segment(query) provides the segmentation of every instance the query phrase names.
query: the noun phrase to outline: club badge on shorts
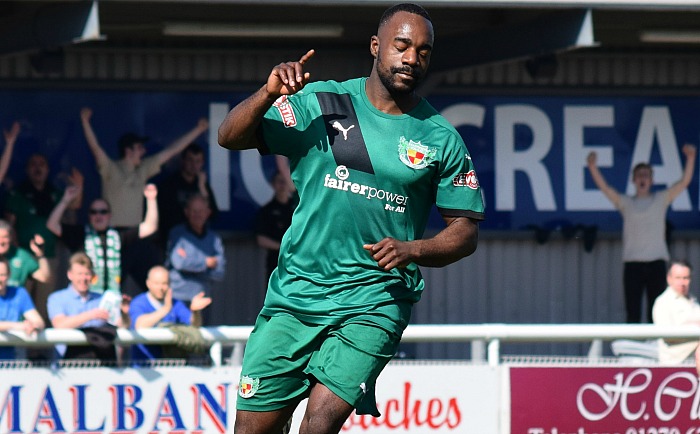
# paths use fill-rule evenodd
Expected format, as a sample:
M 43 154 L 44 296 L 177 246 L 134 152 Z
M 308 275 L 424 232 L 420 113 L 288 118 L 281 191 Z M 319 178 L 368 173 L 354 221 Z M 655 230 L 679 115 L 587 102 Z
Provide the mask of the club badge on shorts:
M 412 140 L 408 140 L 402 135 L 399 140 L 398 152 L 400 160 L 409 167 L 416 169 L 421 169 L 427 167 L 435 158 L 437 152 L 436 148 L 432 148 L 422 145 L 420 141 L 416 142 Z
M 239 389 L 238 393 L 240 397 L 245 398 L 249 398 L 253 396 L 258 390 L 260 381 L 258 377 L 254 379 L 248 376 L 241 376 L 239 383 Z

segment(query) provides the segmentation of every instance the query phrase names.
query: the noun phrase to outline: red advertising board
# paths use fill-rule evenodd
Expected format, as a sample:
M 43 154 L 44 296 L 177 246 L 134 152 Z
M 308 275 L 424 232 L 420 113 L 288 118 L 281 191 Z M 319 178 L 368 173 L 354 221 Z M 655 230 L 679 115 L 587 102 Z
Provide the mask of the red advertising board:
M 511 367 L 510 372 L 511 426 L 510 433 L 516 434 L 700 434 L 700 395 L 698 389 L 698 376 L 692 368 L 631 367 Z

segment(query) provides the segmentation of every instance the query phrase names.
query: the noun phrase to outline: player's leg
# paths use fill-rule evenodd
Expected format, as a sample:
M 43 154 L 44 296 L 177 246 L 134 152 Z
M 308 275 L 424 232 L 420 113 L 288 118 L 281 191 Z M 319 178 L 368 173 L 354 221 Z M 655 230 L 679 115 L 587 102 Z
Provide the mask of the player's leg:
M 294 405 L 283 409 L 274 411 L 265 411 L 261 412 L 241 410 L 237 410 L 234 431 L 237 434 L 279 434 L 284 433 L 285 428 L 293 413 L 296 405 Z
M 235 427 L 235 434 L 281 434 L 299 402 L 309 395 L 311 383 L 307 375 L 304 371 L 313 352 L 317 350 L 320 341 L 319 334 L 323 334 L 326 326 L 303 323 L 288 315 L 272 317 L 259 316 L 246 346 L 236 402 L 237 412 Z
M 315 383 L 311 390 L 305 415 L 301 422 L 299 434 L 334 434 L 340 432 L 343 425 L 354 409 L 352 406 L 332 392 L 324 385 L 320 383 Z
M 314 380 L 306 410 L 299 434 L 315 434 L 338 433 L 347 418 L 355 408 L 358 414 L 380 415 L 376 407 L 375 392 L 375 382 L 380 373 L 396 352 L 400 341 L 400 336 L 366 321 L 360 321 L 356 323 L 348 323 L 332 328 L 316 353 L 311 358 L 306 371 Z

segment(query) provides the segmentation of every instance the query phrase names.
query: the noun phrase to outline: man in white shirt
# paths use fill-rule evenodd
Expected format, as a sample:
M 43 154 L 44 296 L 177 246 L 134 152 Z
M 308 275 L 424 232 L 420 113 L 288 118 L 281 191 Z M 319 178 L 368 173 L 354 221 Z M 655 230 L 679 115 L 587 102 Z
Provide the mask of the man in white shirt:
M 685 261 L 675 260 L 670 263 L 667 274 L 667 288 L 655 301 L 652 312 L 654 325 L 686 325 L 691 324 L 700 325 L 700 305 L 695 298 L 689 294 L 692 267 Z M 666 364 L 678 364 L 690 357 L 698 346 L 698 340 L 689 341 L 674 341 L 659 339 L 659 362 Z

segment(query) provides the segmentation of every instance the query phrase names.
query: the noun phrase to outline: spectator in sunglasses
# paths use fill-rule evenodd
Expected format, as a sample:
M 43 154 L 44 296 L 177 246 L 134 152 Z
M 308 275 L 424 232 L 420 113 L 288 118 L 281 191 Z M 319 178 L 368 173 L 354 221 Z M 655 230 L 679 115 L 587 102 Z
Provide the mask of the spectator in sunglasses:
M 100 198 L 91 202 L 88 211 L 88 224 L 84 225 L 61 223 L 62 216 L 68 206 L 74 198 L 81 194 L 80 189 L 72 186 L 67 188 L 62 199 L 53 210 L 47 222 L 47 228 L 61 240 L 71 252 L 84 251 L 90 258 L 94 265 L 95 276 L 91 286 L 91 291 L 102 293 L 108 290 L 121 292 L 122 286 L 122 249 L 139 239 L 147 237 L 154 233 L 158 229 L 157 189 L 154 184 L 148 184 L 144 189 L 143 194 L 146 199 L 146 214 L 143 221 L 138 226 L 115 229 L 111 224 L 112 213 L 109 203 L 105 200 Z

